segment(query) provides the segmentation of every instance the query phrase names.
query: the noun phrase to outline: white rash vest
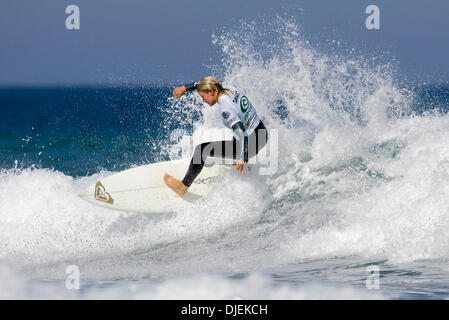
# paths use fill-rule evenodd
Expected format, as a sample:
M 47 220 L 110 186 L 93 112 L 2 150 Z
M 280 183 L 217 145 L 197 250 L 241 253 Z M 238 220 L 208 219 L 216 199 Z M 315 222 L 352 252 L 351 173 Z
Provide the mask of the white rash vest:
M 217 103 L 220 108 L 220 112 L 223 123 L 227 128 L 231 129 L 234 124 L 240 121 L 245 128 L 246 134 L 250 135 L 259 124 L 260 120 L 254 108 L 246 96 L 245 93 L 239 90 L 232 86 L 223 85 L 223 87 L 231 90 L 233 94 L 225 93 L 220 96 Z

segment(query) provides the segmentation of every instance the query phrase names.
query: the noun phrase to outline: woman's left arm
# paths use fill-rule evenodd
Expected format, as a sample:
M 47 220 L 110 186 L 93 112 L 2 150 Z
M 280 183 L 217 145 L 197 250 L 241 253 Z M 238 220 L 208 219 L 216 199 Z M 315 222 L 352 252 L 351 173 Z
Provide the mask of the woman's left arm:
M 240 175 L 245 175 L 243 170 L 244 164 L 248 163 L 248 136 L 246 131 L 241 121 L 237 121 L 232 127 L 233 130 L 239 139 L 240 143 L 240 150 L 237 150 L 237 163 L 235 164 L 236 168 Z

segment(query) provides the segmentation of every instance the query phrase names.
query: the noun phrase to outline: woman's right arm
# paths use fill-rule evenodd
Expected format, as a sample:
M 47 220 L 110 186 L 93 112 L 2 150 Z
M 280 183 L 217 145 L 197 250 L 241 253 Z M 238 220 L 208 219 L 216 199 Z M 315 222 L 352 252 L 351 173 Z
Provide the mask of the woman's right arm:
M 173 91 L 173 96 L 174 98 L 178 98 L 185 94 L 188 91 L 192 91 L 196 89 L 199 83 L 199 81 L 197 81 L 180 87 L 176 87 Z
M 174 98 L 178 98 L 185 94 L 186 92 L 186 87 L 184 86 L 180 87 L 176 87 L 173 91 L 173 96 Z

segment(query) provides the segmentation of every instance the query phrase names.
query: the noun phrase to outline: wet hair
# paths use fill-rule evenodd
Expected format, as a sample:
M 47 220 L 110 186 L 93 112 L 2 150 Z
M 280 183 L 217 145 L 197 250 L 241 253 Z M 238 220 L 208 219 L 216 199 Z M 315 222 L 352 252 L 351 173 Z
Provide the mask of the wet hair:
M 223 88 L 223 86 L 221 82 L 217 79 L 216 78 L 211 76 L 208 76 L 203 78 L 197 86 L 197 91 L 202 92 L 207 92 L 210 90 L 220 93 L 224 93 L 231 97 L 231 94 L 233 97 L 234 93 L 231 90 L 227 88 Z

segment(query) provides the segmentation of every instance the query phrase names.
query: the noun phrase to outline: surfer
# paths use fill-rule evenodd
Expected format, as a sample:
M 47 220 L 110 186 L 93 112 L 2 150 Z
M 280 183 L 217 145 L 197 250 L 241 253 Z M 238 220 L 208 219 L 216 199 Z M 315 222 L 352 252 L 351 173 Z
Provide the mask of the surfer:
M 217 157 L 236 160 L 235 166 L 240 176 L 244 174 L 244 164 L 248 162 L 248 159 L 256 155 L 266 145 L 268 138 L 268 132 L 244 92 L 232 86 L 223 87 L 222 83 L 217 79 L 211 76 L 207 76 L 200 81 L 177 87 L 173 91 L 173 98 L 179 98 L 187 92 L 195 90 L 202 98 L 204 102 L 211 106 L 218 104 L 219 110 L 223 123 L 227 128 L 232 129 L 234 136 L 232 140 L 216 141 L 206 142 L 196 146 L 187 172 L 182 180 L 177 179 L 168 174 L 164 175 L 163 179 L 166 185 L 172 189 L 181 196 L 185 194 L 195 179 L 200 173 L 205 163 L 206 157 Z

